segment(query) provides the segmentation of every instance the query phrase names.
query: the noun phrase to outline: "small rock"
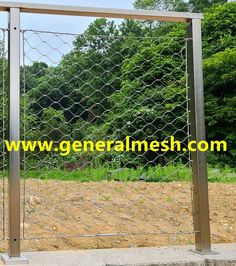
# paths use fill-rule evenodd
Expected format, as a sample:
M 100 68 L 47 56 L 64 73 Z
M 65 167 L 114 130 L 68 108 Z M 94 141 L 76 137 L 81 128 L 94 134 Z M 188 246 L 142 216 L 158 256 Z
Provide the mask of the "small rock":
M 42 201 L 39 197 L 35 196 L 31 196 L 27 199 L 27 203 L 29 203 L 31 205 L 36 205 L 41 204 Z

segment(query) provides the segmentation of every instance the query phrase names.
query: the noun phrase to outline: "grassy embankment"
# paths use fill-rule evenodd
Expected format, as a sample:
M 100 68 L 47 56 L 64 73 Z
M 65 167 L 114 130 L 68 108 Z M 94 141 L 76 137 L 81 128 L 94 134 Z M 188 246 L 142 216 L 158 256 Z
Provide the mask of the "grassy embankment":
M 164 167 L 157 166 L 155 167 L 150 167 L 144 171 L 142 168 L 136 169 L 117 169 L 112 170 L 108 167 L 91 168 L 79 169 L 74 171 L 56 170 L 39 170 L 29 171 L 25 173 L 22 173 L 22 178 L 31 178 L 35 179 L 39 178 L 47 180 L 61 180 L 68 181 L 89 182 L 93 182 L 107 180 L 113 180 L 123 182 L 128 181 L 130 182 L 135 181 L 158 182 L 186 181 L 188 181 L 191 179 L 190 168 L 180 164 L 178 165 L 171 165 Z M 208 172 L 209 182 L 236 183 L 236 169 L 232 169 L 228 167 L 223 168 L 217 167 L 208 166 Z

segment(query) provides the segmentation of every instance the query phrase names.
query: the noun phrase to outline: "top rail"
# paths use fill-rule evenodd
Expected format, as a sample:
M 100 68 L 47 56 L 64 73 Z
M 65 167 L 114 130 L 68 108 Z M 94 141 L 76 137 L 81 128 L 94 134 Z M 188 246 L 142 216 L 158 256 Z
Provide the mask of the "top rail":
M 139 10 L 117 9 L 86 7 L 73 6 L 44 4 L 13 2 L 0 2 L 0 11 L 9 11 L 10 8 L 19 8 L 21 12 L 27 13 L 48 14 L 61 15 L 84 16 L 101 17 L 116 18 L 131 19 L 152 20 L 165 21 L 184 22 L 188 22 L 194 19 L 202 19 L 203 15 L 199 13 L 177 12 L 169 12 L 155 11 Z

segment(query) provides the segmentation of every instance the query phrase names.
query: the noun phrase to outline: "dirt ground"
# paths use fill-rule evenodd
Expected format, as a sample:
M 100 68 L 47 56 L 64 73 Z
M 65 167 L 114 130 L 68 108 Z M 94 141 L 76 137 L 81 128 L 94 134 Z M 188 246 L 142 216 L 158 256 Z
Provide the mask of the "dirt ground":
M 25 214 L 21 226 L 23 231 L 22 235 L 25 239 L 22 247 L 24 251 L 107 248 L 156 246 L 194 244 L 194 237 L 192 223 L 191 190 L 189 183 L 176 182 L 168 183 L 154 183 L 136 182 L 132 183 L 112 182 L 84 183 L 53 181 L 27 180 L 25 184 L 25 207 L 21 210 Z M 211 216 L 212 242 L 217 243 L 236 242 L 236 184 L 209 183 Z M 6 241 L 0 241 L 1 250 L 5 251 L 7 245 Z M 24 190 L 24 184 L 22 184 L 22 195 Z

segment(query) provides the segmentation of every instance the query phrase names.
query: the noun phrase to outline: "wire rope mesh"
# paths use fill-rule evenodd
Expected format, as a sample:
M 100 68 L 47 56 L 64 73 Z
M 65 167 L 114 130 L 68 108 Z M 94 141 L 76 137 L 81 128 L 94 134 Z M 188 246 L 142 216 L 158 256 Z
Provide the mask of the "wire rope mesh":
M 38 149 L 22 154 L 22 165 L 24 180 L 23 235 L 25 239 L 42 239 L 58 237 L 80 237 L 173 234 L 177 235 L 193 233 L 192 222 L 192 209 L 190 175 L 190 158 L 187 146 L 189 136 L 188 105 L 188 89 L 186 69 L 186 58 L 187 40 L 183 38 L 138 37 L 130 36 L 99 36 L 68 34 L 30 30 L 21 31 L 23 47 L 22 57 L 23 61 L 21 81 L 21 111 L 23 118 L 21 126 L 22 140 L 53 141 L 53 150 L 49 152 L 42 152 Z M 115 151 L 113 145 L 109 152 L 98 152 L 89 150 L 85 152 L 74 152 L 70 149 L 67 156 L 62 156 L 58 148 L 62 141 L 82 141 L 119 140 L 124 143 L 127 136 L 133 141 L 166 141 L 172 136 L 181 141 L 185 149 L 181 152 L 154 152 L 147 150 L 132 152 L 128 150 L 121 152 Z M 188 182 L 178 182 L 184 178 Z

